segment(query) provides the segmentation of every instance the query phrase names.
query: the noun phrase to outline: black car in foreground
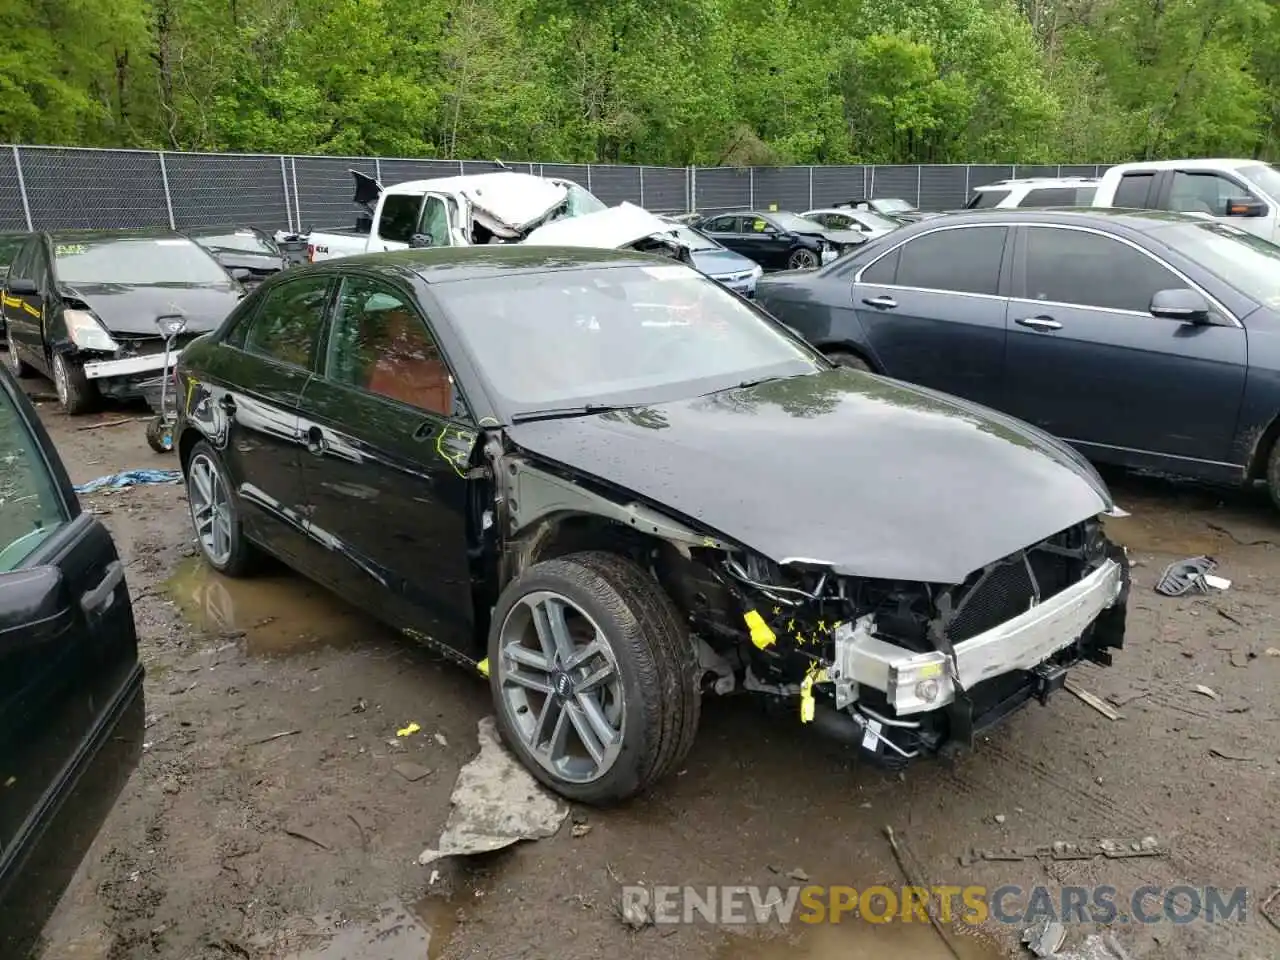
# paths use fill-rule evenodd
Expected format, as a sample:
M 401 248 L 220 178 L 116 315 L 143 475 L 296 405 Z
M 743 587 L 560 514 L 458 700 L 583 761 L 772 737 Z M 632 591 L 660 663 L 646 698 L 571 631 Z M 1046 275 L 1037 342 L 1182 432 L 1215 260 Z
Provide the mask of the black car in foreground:
M 544 783 L 574 799 L 600 803 L 630 796 L 679 766 L 693 741 L 703 693 L 743 690 L 789 702 L 799 718 L 890 764 L 959 744 L 1034 696 L 1047 697 L 1082 657 L 1105 663 L 1123 640 L 1128 573 L 1125 555 L 1104 538 L 1099 517 L 1115 509 L 1104 483 L 1076 452 L 1030 427 L 960 400 L 832 364 L 752 305 L 687 266 L 641 253 L 506 245 L 375 254 L 300 268 L 266 282 L 217 331 L 190 344 L 179 363 L 179 450 L 197 539 L 206 562 L 224 574 L 246 575 L 261 552 L 271 553 L 406 633 L 487 675 L 504 740 Z
M 711 215 L 695 224 L 696 228 L 727 248 L 751 259 L 766 269 L 810 270 L 832 261 L 848 251 L 864 243 L 866 239 L 859 231 L 831 230 L 815 221 L 786 212 L 735 211 Z
M 1230 225 L 1191 216 L 1151 212 L 994 209 L 938 217 L 902 228 L 824 271 L 760 281 L 757 293 L 765 307 L 837 361 L 941 390 L 1006 411 L 1070 442 L 1096 461 L 1232 483 L 1265 480 L 1280 504 L 1280 259 L 1280 248 Z
M 13 261 L 2 289 L 9 371 L 20 378 L 34 368 L 52 379 L 63 407 L 72 415 L 90 411 L 100 395 L 122 398 L 141 396 L 139 386 L 162 370 L 164 342 L 159 320 L 177 315 L 186 318 L 186 332 L 177 345 L 216 327 L 245 294 L 243 288 L 202 246 L 173 231 L 69 231 L 30 234 Z
M 82 510 L 64 469 L 33 408 L 6 372 L 0 369 L 0 957 L 23 958 L 56 905 L 141 754 L 144 728 L 143 671 L 138 659 L 135 626 L 122 563 L 110 533 L 93 514 Z
M 255 227 L 233 226 L 206 226 L 186 229 L 185 234 L 213 254 L 220 264 L 239 278 L 243 286 L 247 291 L 274 274 L 288 268 L 291 262 L 271 235 Z

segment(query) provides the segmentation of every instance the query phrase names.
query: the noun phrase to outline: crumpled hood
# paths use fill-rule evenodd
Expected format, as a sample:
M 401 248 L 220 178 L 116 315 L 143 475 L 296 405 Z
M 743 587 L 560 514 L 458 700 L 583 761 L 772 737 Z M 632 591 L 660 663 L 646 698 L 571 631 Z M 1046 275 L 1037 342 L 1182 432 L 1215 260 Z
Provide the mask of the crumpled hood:
M 456 178 L 457 189 L 471 204 L 474 218 L 500 237 L 508 238 L 517 237 L 531 226 L 544 218 L 568 198 L 568 188 L 544 178 L 512 171 L 511 170 Z
M 604 249 L 624 247 L 656 234 L 672 234 L 674 227 L 648 211 L 627 201 L 616 206 L 588 214 L 556 220 L 535 229 L 524 240 L 524 244 L 599 248 Z
M 179 313 L 187 318 L 187 332 L 194 334 L 214 330 L 238 303 L 243 292 L 229 277 L 226 284 L 210 285 L 165 284 L 159 285 L 83 284 L 62 284 L 63 296 L 70 296 L 85 302 L 110 333 L 127 335 L 160 335 L 156 323 L 157 316 Z
M 837 369 L 640 409 L 512 425 L 507 431 L 512 441 L 526 451 L 617 486 L 778 562 L 800 557 L 829 563 L 838 574 L 956 584 L 979 568 L 1112 507 L 1107 488 L 1079 454 L 1031 426 L 973 404 L 887 378 L 845 369 Z

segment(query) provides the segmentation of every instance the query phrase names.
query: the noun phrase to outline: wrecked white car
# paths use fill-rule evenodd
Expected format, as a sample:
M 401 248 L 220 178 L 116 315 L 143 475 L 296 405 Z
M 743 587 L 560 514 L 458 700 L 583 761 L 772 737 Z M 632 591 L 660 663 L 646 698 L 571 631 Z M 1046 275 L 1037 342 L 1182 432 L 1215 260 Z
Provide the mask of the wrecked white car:
M 628 202 L 612 209 L 575 182 L 507 170 L 410 182 L 387 187 L 354 169 L 355 190 L 352 201 L 365 209 L 352 229 L 310 231 L 306 235 L 310 263 L 358 254 L 416 248 L 458 247 L 496 243 L 529 243 L 631 249 L 688 260 L 688 255 L 668 224 L 658 217 Z

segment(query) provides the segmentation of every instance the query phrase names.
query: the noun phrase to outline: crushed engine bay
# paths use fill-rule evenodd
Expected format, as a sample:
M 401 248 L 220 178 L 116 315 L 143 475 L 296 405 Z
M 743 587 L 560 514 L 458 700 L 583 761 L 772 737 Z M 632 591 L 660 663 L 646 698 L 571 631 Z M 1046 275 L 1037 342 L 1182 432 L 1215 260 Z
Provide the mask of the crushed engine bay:
M 781 565 L 757 556 L 698 551 L 662 578 L 691 616 L 713 692 L 727 693 L 739 688 L 798 703 L 800 718 L 858 744 L 862 750 L 890 766 L 950 745 L 968 746 L 975 731 L 993 723 L 1035 696 L 1043 701 L 1064 682 L 1067 667 L 1081 660 L 1110 664 L 1110 650 L 1122 646 L 1129 570 L 1123 550 L 1108 543 L 1098 520 L 1089 520 L 977 570 L 960 584 L 929 584 L 837 576 L 816 562 L 797 560 Z

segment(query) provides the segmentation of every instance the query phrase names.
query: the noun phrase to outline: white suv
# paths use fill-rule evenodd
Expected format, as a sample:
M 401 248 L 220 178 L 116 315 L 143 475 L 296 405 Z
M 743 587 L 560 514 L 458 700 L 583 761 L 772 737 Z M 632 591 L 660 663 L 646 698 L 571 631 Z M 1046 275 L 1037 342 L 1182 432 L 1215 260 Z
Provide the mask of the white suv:
M 1087 207 L 1091 205 L 1100 181 L 1096 178 L 1074 177 L 1056 178 L 1033 178 L 1002 180 L 974 188 L 965 209 L 1031 207 Z

